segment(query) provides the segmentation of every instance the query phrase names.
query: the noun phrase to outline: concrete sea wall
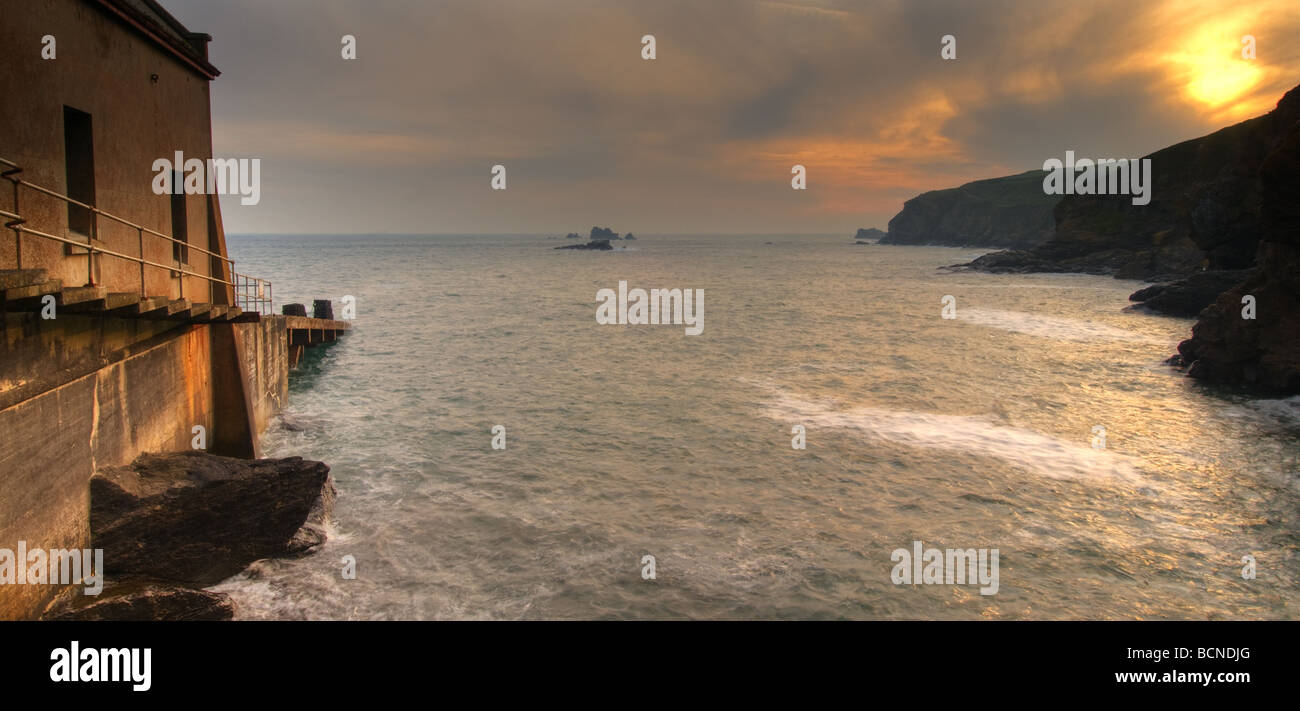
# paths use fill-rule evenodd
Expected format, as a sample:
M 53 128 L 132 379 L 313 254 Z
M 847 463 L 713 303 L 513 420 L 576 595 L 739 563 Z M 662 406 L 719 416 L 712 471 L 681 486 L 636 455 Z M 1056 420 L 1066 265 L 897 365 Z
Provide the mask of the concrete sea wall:
M 88 481 L 95 469 L 128 464 L 141 453 L 190 450 L 195 425 L 205 427 L 209 452 L 237 456 L 256 456 L 256 438 L 287 400 L 287 337 L 283 324 L 272 317 L 256 323 L 197 324 L 65 315 L 46 321 L 37 314 L 6 313 L 0 344 L 0 547 L 15 551 L 20 540 L 30 549 L 84 548 L 90 546 Z M 37 617 L 60 588 L 50 584 L 0 585 L 0 619 L 23 619 Z

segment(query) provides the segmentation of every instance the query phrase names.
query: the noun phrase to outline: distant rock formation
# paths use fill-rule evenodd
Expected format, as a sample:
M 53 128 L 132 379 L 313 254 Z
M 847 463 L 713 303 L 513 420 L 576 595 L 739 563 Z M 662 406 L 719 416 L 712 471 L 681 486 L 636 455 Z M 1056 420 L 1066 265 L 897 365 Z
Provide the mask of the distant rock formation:
M 1044 194 L 1042 183 L 1045 172 L 1035 170 L 1016 175 L 972 182 L 955 188 L 926 192 L 905 202 L 902 210 L 889 221 L 887 233 L 881 236 L 879 243 L 897 245 L 938 245 L 972 247 L 999 247 L 1026 249 L 1044 243 L 1052 237 L 1054 224 L 1052 210 L 1061 197 Z
M 1300 118 L 1295 119 L 1285 135 L 1261 163 L 1258 175 L 1261 232 L 1257 258 L 1258 269 L 1246 280 L 1225 292 L 1201 313 L 1190 338 L 1179 344 L 1177 359 L 1187 366 L 1189 376 L 1209 381 L 1250 386 L 1279 394 L 1300 394 Z M 1247 298 L 1252 296 L 1255 319 L 1244 318 Z M 1300 102 L 1300 92 L 1294 88 L 1282 101 Z
M 620 235 L 611 229 L 606 227 L 592 227 L 590 233 L 589 239 L 593 241 L 598 240 L 615 240 L 620 239 Z
M 876 228 L 859 228 L 856 233 L 853 239 L 859 242 L 874 240 L 878 241 L 886 237 L 886 232 Z
M 553 248 L 559 250 L 612 250 L 613 248 L 607 239 L 591 240 L 585 244 L 569 245 Z
M 628 240 L 634 240 L 636 239 L 633 233 L 628 232 L 623 238 L 623 239 Z
M 1149 154 L 1154 172 L 1149 205 L 1133 205 L 1129 195 L 1073 195 L 1062 198 L 1055 209 L 1055 231 L 1050 241 L 1021 252 L 986 255 L 966 266 L 992 272 L 1081 272 L 1155 281 L 1178 280 L 1202 269 L 1237 270 L 1252 267 L 1262 233 L 1260 167 L 1266 156 L 1300 118 L 1300 86 L 1288 92 L 1270 113 Z
M 565 239 L 581 239 L 581 235 L 577 233 L 571 232 L 566 235 Z

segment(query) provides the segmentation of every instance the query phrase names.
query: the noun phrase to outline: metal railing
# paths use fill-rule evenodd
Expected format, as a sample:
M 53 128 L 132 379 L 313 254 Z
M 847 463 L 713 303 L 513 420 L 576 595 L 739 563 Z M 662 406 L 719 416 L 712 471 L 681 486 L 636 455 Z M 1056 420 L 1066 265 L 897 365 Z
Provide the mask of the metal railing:
M 272 296 L 272 284 L 268 281 L 232 272 L 236 300 L 241 309 L 248 311 L 256 311 L 261 314 L 268 315 L 273 313 Z
M 216 303 L 217 284 L 231 287 L 235 297 L 235 305 L 242 310 L 262 314 L 271 314 L 271 282 L 235 272 L 234 261 L 225 256 L 132 222 L 62 194 L 16 177 L 24 170 L 15 163 L 0 157 L 0 178 L 8 179 L 13 185 L 13 212 L 0 210 L 0 217 L 7 218 L 4 226 L 14 232 L 17 268 L 22 269 L 22 234 L 30 234 L 85 250 L 87 255 L 87 286 L 95 286 L 94 255 L 100 254 L 135 262 L 140 266 L 140 290 L 142 297 L 147 296 L 145 270 L 146 266 L 167 270 L 173 278 L 178 279 L 179 298 L 184 298 L 184 277 L 188 276 L 208 280 L 210 303 Z M 84 242 L 43 232 L 27 226 L 20 209 L 20 191 L 22 187 L 85 209 L 91 214 L 89 232 Z M 170 266 L 145 259 L 145 234 L 168 241 L 185 255 L 191 249 L 224 263 L 218 271 L 231 273 L 230 280 L 190 271 L 179 260 Z M 100 217 L 136 230 L 139 255 L 130 255 L 95 245 Z

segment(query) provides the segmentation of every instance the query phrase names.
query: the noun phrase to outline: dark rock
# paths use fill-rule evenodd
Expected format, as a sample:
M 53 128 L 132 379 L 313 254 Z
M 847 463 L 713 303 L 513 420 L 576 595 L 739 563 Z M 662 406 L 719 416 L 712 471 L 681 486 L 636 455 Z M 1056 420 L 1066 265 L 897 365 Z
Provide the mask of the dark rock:
M 1260 195 L 1261 241 L 1256 260 L 1260 268 L 1240 284 L 1220 295 L 1213 305 L 1204 310 L 1192 330 L 1192 337 L 1177 346 L 1191 377 L 1214 382 L 1248 386 L 1279 394 L 1300 394 L 1300 120 L 1296 121 L 1262 163 L 1259 172 Z M 1243 318 L 1242 298 L 1254 296 L 1256 319 Z M 1300 101 L 1300 92 L 1294 90 L 1286 95 Z
M 41 617 L 45 620 L 68 621 L 221 621 L 233 619 L 236 607 L 228 594 L 186 587 L 167 582 L 140 579 L 106 584 L 99 595 L 93 596 L 79 594 L 52 608 Z
M 300 303 L 292 303 L 282 305 L 282 314 L 288 316 L 300 316 L 305 317 L 307 314 L 305 305 Z
M 860 244 L 869 244 L 873 242 L 878 242 L 887 237 L 887 233 L 876 228 L 859 228 L 854 237 L 855 243 Z
M 1039 260 L 1034 259 L 1030 252 L 1019 250 L 1008 250 L 995 252 L 983 255 L 968 263 L 949 267 L 953 270 L 972 270 L 993 273 L 1027 273 L 1039 271 L 1053 271 L 1052 266 Z
M 1190 318 L 1195 316 L 1215 301 L 1219 295 L 1243 281 L 1251 274 L 1251 270 L 1219 270 L 1197 272 L 1185 279 L 1173 283 L 1153 285 L 1134 292 L 1128 299 L 1138 303 L 1135 308 L 1171 316 Z
M 209 586 L 238 572 L 255 560 L 268 557 L 299 554 L 324 540 L 323 526 L 332 509 L 335 493 L 327 464 L 299 458 L 244 460 L 196 452 L 141 456 L 128 467 L 113 467 L 93 474 L 90 484 L 90 524 L 93 547 L 104 549 L 105 571 L 110 577 L 137 576 Z
M 581 236 L 577 233 L 570 232 L 566 235 L 565 239 L 581 239 Z
M 620 239 L 619 234 L 615 232 L 611 229 L 606 227 L 593 227 L 590 232 L 589 239 L 593 241 L 602 240 L 615 240 Z
M 634 235 L 633 234 L 629 232 L 623 238 L 623 239 L 628 240 L 634 240 L 636 239 Z
M 608 240 L 594 240 L 584 244 L 564 246 L 553 248 L 559 250 L 611 250 L 613 249 Z
M 1036 170 L 1016 175 L 971 182 L 955 188 L 926 192 L 905 202 L 903 210 L 890 220 L 887 233 L 879 240 L 881 244 L 906 245 L 937 245 L 1026 249 L 1046 242 L 1054 235 L 1053 209 L 1061 196 L 1044 194 L 1042 183 L 1045 172 Z
M 313 301 L 313 317 L 319 319 L 334 320 L 334 315 L 332 305 L 332 301 L 327 299 L 318 299 Z

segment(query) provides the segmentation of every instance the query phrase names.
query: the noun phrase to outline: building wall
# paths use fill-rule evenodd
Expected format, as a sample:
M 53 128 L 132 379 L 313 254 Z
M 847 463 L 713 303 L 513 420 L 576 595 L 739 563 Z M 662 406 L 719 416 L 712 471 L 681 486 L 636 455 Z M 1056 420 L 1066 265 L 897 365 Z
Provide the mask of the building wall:
M 76 0 L 2 0 L 4 21 L 0 23 L 0 92 L 6 107 L 0 114 L 0 156 L 25 168 L 20 178 L 67 195 L 63 110 L 66 105 L 91 114 L 93 127 L 95 204 L 103 210 L 162 233 L 172 234 L 170 196 L 152 193 L 153 161 L 181 150 L 187 158 L 211 158 L 209 80 L 92 3 Z M 44 267 L 70 287 L 87 283 L 87 258 L 83 253 L 65 257 L 67 246 L 56 242 L 28 235 L 22 238 L 22 266 Z M 32 228 L 69 238 L 66 204 L 24 189 L 20 194 L 19 210 Z M 138 264 L 102 255 L 96 258 L 97 279 L 114 291 L 139 291 L 142 283 Z M 209 201 L 205 195 L 189 195 L 185 198 L 189 244 L 206 248 L 220 237 L 209 233 Z M 104 247 L 133 256 L 140 254 L 139 235 L 136 230 L 101 219 L 98 225 Z M 168 269 L 146 268 L 146 294 L 180 298 L 181 285 Z M 145 258 L 169 266 L 173 264 L 171 243 L 145 235 Z M 15 239 L 12 230 L 0 230 L 0 269 L 17 267 Z M 184 286 L 186 298 L 210 302 L 208 281 L 189 276 Z M 188 269 L 208 275 L 208 258 L 191 250 Z M 56 37 L 56 59 L 41 58 L 42 36 Z M 8 181 L 0 181 L 0 206 L 12 208 L 13 195 Z
M 254 323 L 217 325 L 68 316 L 46 321 L 35 314 L 6 314 L 0 349 L 0 547 L 16 550 L 19 540 L 31 548 L 89 548 L 89 478 L 97 468 L 127 464 L 143 453 L 191 449 L 194 425 L 205 427 L 210 452 L 224 440 L 234 440 L 236 446 L 261 433 L 287 400 L 287 337 L 283 322 L 273 318 Z M 60 589 L 54 585 L 0 585 L 0 619 L 24 619 L 37 617 Z M 214 353 L 233 337 L 242 371 L 223 369 Z M 222 398 L 234 402 L 234 412 L 222 412 Z M 247 404 L 248 416 L 239 409 Z

